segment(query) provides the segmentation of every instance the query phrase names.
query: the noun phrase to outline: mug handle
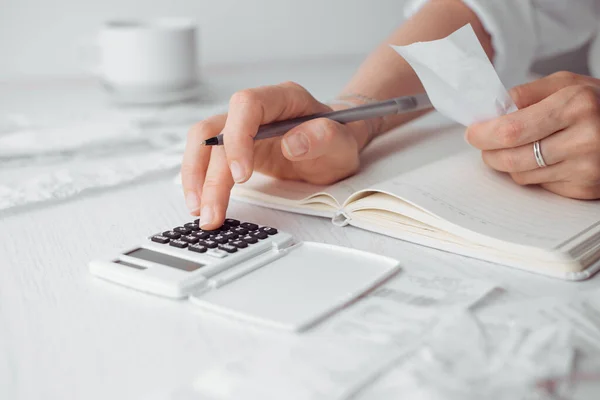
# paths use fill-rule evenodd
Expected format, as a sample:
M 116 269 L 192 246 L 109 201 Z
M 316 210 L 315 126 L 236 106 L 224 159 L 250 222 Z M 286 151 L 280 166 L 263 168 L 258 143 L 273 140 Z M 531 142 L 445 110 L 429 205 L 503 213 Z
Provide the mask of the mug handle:
M 100 55 L 100 44 L 98 39 L 86 38 L 78 41 L 77 46 L 77 57 L 82 67 L 89 73 L 95 76 L 99 76 L 101 74 Z

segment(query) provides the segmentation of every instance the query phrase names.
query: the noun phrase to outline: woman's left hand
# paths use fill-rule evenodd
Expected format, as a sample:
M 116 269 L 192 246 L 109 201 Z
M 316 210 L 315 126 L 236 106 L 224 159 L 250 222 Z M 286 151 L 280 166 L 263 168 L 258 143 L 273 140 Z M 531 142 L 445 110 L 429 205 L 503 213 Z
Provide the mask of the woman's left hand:
M 521 185 L 538 184 L 550 191 L 566 197 L 581 199 L 600 199 L 600 80 L 567 72 L 560 72 L 530 83 L 513 88 L 510 93 L 519 110 L 515 112 L 486 122 L 474 124 L 468 128 L 465 137 L 468 143 L 481 150 L 484 162 L 493 169 L 509 173 L 515 182 Z M 534 144 L 538 140 L 541 153 L 547 167 L 540 167 L 534 155 Z

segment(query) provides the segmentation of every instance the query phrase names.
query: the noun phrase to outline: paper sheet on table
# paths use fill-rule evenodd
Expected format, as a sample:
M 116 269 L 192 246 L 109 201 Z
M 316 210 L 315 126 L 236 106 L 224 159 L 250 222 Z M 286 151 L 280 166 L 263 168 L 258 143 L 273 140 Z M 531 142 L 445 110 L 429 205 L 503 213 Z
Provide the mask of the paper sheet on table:
M 404 46 L 392 46 L 411 66 L 415 71 L 420 79 L 435 109 L 445 116 L 466 126 L 518 110 L 510 97 L 470 25 L 466 25 L 445 38 L 428 42 L 419 42 Z
M 427 336 L 419 348 L 403 360 L 371 387 L 366 389 L 357 400 L 370 399 L 388 400 L 403 398 L 430 400 L 505 400 L 535 398 L 530 396 L 538 393 L 537 388 L 544 382 L 558 378 L 568 378 L 572 370 L 576 350 L 571 344 L 571 331 L 567 325 L 544 324 L 531 330 L 524 326 L 507 323 L 489 326 L 484 324 L 468 311 L 448 314 Z
M 573 330 L 574 345 L 588 355 L 600 356 L 600 289 L 574 296 L 565 296 L 547 297 L 497 304 L 492 304 L 482 312 L 480 318 L 482 322 L 489 325 L 509 323 L 533 328 L 547 324 L 556 325 L 567 325 Z
M 448 313 L 454 310 L 466 310 L 484 298 L 496 288 L 493 283 L 469 278 L 447 277 L 436 274 L 421 272 L 412 272 L 399 275 L 357 302 L 326 321 L 315 331 L 315 335 L 333 336 L 339 338 L 352 338 L 383 343 L 392 343 L 403 348 L 413 346 L 426 332 Z
M 211 369 L 197 378 L 193 384 L 190 399 L 233 400 L 241 399 L 252 400 L 275 399 L 298 400 L 340 400 L 348 398 L 378 377 L 393 364 L 400 354 L 389 346 L 371 343 L 341 340 L 332 343 L 314 338 L 302 338 L 294 344 L 281 346 L 274 343 L 266 349 L 258 349 Z
M 55 157 L 79 155 L 90 155 L 124 153 L 136 148 L 161 149 L 185 140 L 186 133 L 190 126 L 204 117 L 223 112 L 227 106 L 220 104 L 212 105 L 182 104 L 159 109 L 145 109 L 105 110 L 90 114 L 73 115 L 70 119 L 51 121 L 40 117 L 19 115 L 15 116 L 0 116 L 0 162 L 12 159 L 23 159 L 31 157 L 51 156 Z

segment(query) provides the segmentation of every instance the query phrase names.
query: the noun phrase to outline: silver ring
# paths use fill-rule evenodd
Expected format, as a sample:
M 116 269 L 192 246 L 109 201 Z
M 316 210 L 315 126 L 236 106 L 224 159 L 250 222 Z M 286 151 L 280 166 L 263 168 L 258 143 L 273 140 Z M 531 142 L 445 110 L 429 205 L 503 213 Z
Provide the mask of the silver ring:
M 542 168 L 547 166 L 543 157 L 542 154 L 540 146 L 540 141 L 538 140 L 533 143 L 533 150 L 534 156 L 539 167 Z

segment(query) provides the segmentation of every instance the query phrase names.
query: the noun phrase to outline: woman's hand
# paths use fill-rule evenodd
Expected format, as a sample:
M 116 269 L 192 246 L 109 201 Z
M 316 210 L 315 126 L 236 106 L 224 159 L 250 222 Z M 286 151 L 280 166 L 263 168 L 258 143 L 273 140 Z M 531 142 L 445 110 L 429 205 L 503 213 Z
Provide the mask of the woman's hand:
M 517 112 L 485 122 L 472 125 L 468 128 L 465 138 L 472 145 L 482 151 L 482 156 L 485 163 L 496 170 L 508 172 L 516 183 L 523 185 L 538 184 L 550 191 L 566 197 L 581 199 L 600 199 L 600 109 L 599 96 L 600 80 L 565 72 L 561 72 L 512 89 L 510 93 L 519 109 Z M 534 154 L 533 143 L 539 141 L 542 157 L 548 167 L 539 167 Z
M 309 121 L 291 130 L 284 137 L 253 141 L 260 125 L 276 121 L 322 112 L 329 112 L 331 108 L 317 101 L 311 94 L 298 84 L 288 82 L 282 84 L 245 90 L 235 93 L 230 101 L 228 114 L 214 116 L 197 123 L 189 132 L 181 170 L 183 188 L 187 206 L 193 215 L 200 215 L 200 225 L 208 230 L 219 227 L 223 222 L 234 182 L 241 183 L 249 179 L 254 170 L 279 178 L 301 180 L 318 184 L 328 184 L 344 178 L 356 172 L 359 167 L 359 151 L 366 141 L 366 124 L 360 123 L 343 125 L 327 119 L 317 119 Z M 201 146 L 202 141 L 223 132 L 225 145 L 217 147 Z

